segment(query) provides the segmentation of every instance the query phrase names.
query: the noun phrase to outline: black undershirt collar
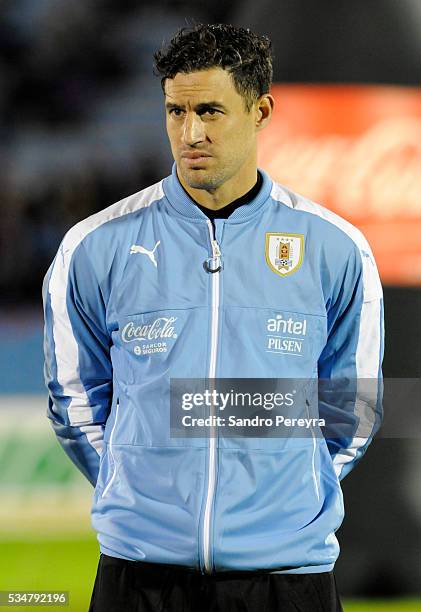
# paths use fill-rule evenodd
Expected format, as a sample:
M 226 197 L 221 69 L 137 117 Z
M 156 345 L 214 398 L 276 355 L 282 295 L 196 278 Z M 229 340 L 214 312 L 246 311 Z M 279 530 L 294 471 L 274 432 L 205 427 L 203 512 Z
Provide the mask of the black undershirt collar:
M 239 207 L 249 203 L 256 197 L 263 183 L 263 178 L 260 172 L 257 171 L 258 178 L 254 186 L 245 194 L 223 207 L 217 210 L 210 209 L 205 207 L 193 200 L 199 209 L 212 221 L 217 218 L 227 218 Z

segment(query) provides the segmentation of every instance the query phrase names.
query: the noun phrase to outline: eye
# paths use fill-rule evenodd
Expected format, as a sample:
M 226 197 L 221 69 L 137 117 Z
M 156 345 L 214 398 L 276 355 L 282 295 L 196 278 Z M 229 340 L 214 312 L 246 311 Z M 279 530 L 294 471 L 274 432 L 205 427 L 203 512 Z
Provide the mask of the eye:
M 198 112 L 199 116 L 211 116 L 211 117 L 215 116 L 221 112 L 218 109 L 210 107 L 206 107 L 208 108 L 203 108 L 202 110 Z
M 177 117 L 181 116 L 182 112 L 183 113 L 182 109 L 178 108 L 171 108 L 169 112 L 170 116 L 171 114 Z

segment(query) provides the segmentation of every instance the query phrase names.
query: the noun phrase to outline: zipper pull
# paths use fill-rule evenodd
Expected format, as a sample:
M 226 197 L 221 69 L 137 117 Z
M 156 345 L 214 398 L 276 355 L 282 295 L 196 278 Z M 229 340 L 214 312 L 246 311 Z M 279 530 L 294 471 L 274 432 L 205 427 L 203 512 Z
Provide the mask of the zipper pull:
M 220 249 L 216 239 L 213 239 L 212 242 L 212 246 L 213 258 L 215 259 L 220 257 L 221 255 Z
M 216 273 L 221 271 L 222 267 L 221 253 L 220 248 L 216 240 L 212 238 L 211 242 L 212 250 L 212 257 L 210 257 L 205 261 L 203 265 L 206 272 L 211 273 Z
M 208 225 L 210 241 L 211 244 L 212 256 L 208 258 L 204 261 L 203 266 L 206 272 L 210 273 L 214 273 L 219 272 L 222 268 L 221 251 L 218 243 L 215 237 L 211 220 L 208 220 Z

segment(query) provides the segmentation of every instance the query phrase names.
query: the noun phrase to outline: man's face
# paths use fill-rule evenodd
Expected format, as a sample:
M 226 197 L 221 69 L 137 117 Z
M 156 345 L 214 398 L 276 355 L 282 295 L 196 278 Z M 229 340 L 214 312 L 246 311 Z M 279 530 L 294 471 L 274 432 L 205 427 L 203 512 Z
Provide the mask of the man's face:
M 247 163 L 255 163 L 256 147 L 256 116 L 254 107 L 247 114 L 244 98 L 237 93 L 231 77 L 228 72 L 220 68 L 213 68 L 188 74 L 177 73 L 174 79 L 167 79 L 165 83 L 166 122 L 172 152 L 180 175 L 190 187 L 201 189 L 214 189 L 236 176 Z

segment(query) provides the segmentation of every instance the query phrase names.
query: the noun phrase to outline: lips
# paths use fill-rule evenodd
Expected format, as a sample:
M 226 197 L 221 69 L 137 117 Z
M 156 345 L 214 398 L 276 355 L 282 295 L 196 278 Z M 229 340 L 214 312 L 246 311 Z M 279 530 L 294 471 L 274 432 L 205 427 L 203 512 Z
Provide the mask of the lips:
M 194 152 L 186 152 L 181 155 L 182 158 L 193 160 L 206 158 L 211 157 L 210 155 L 203 152 L 196 151 Z

